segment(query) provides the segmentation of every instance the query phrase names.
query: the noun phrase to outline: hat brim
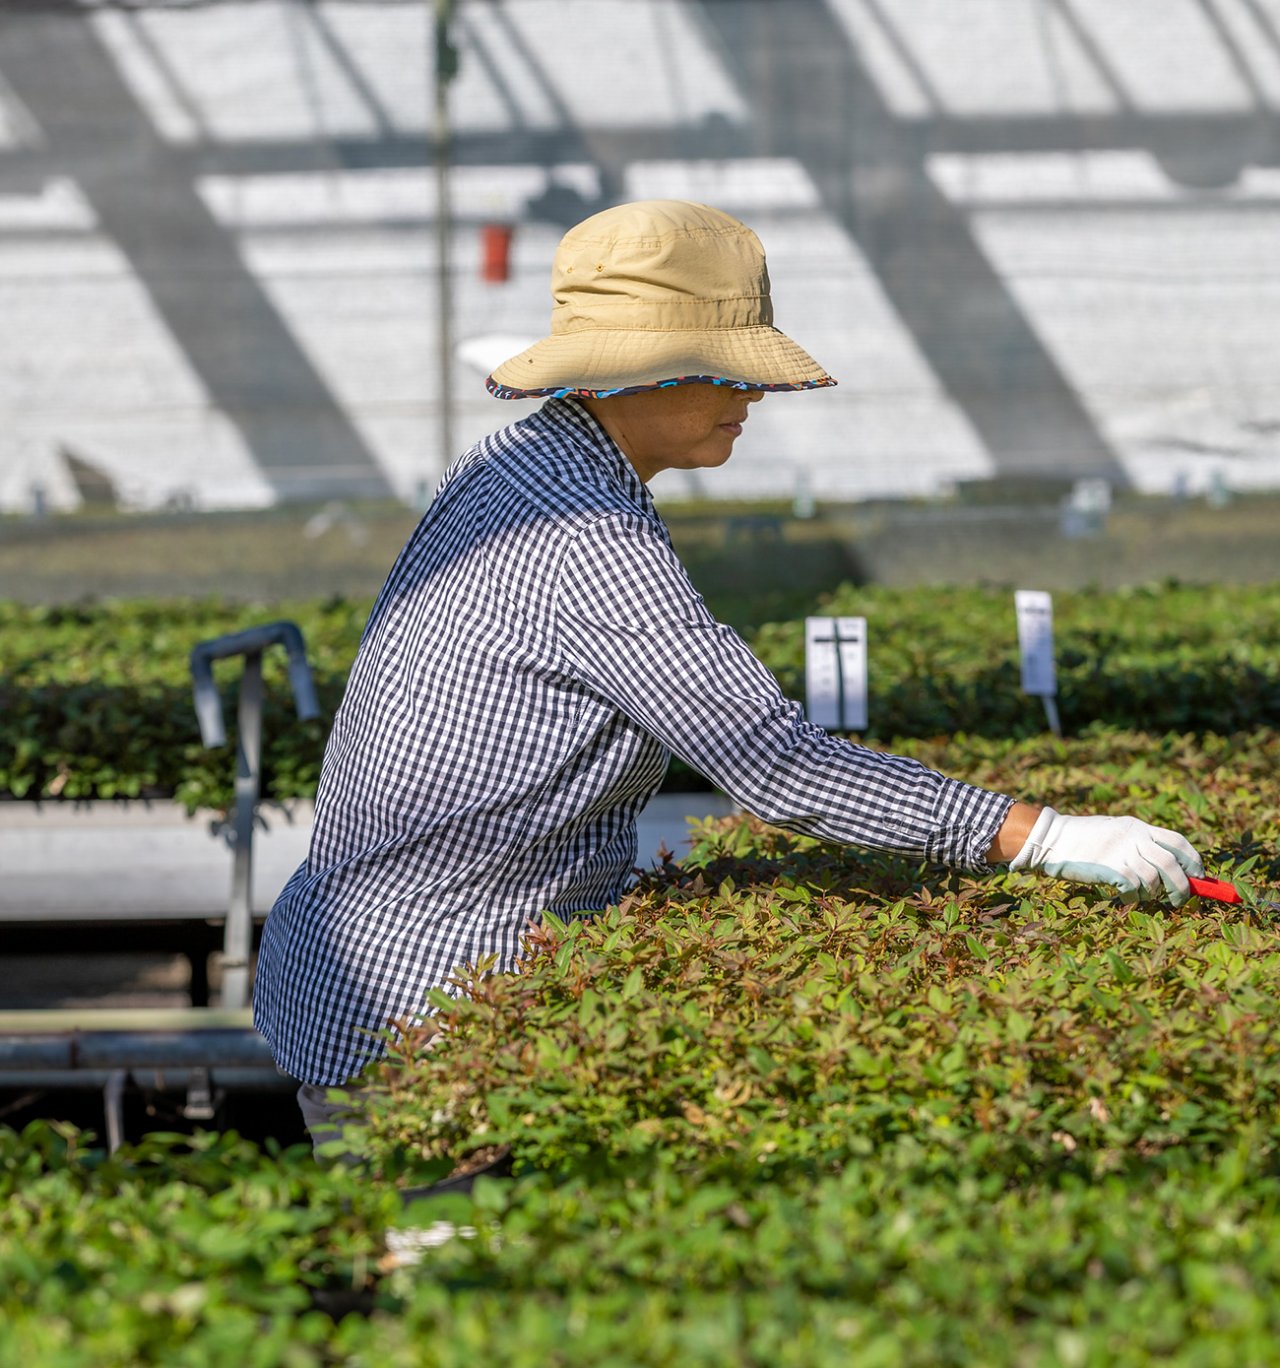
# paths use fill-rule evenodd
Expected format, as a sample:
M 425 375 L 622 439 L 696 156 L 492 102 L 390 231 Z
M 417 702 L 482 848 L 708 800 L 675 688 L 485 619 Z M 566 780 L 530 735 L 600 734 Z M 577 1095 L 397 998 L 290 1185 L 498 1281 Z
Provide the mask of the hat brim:
M 712 330 L 666 332 L 612 328 L 579 329 L 551 334 L 496 368 L 485 383 L 495 397 L 513 399 L 577 394 L 594 398 L 689 383 L 716 383 L 738 388 L 771 391 L 808 389 L 834 385 L 836 381 L 786 335 L 769 325 Z

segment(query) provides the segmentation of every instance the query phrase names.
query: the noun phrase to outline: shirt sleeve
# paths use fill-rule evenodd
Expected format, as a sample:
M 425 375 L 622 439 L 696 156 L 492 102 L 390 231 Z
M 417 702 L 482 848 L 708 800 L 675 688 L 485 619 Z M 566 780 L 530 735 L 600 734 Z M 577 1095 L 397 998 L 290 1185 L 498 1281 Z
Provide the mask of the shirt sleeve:
M 562 562 L 555 600 L 557 646 L 569 667 L 582 682 L 724 790 L 738 804 L 767 822 L 821 838 L 876 849 L 904 852 L 949 865 L 980 871 L 990 869 L 985 856 L 1014 799 L 952 779 L 908 758 L 876 752 L 834 736 L 805 720 L 799 705 L 785 697 L 774 678 L 733 630 L 714 620 L 658 526 L 643 519 L 616 515 L 597 519 L 574 538 Z

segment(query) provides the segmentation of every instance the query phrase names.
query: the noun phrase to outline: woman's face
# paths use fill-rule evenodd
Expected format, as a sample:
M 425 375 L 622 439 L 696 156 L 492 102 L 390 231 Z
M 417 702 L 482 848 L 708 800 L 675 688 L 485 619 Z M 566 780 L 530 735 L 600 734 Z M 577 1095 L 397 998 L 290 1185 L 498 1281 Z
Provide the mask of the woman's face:
M 737 390 L 721 385 L 695 383 L 600 399 L 582 399 L 583 404 L 598 418 L 646 483 L 661 470 L 716 467 L 725 464 L 748 416 L 749 405 L 764 397 L 761 390 Z

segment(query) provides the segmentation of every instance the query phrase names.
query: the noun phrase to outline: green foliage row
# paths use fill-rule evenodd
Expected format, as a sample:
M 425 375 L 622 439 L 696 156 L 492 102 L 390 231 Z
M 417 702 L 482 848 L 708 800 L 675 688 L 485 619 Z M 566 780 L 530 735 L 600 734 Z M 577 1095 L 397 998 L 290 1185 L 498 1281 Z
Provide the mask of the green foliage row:
M 0 794 L 18 798 L 89 799 L 175 797 L 190 807 L 229 807 L 233 797 L 236 694 L 241 665 L 236 659 L 214 662 L 229 738 L 227 746 L 207 750 L 202 745 L 193 704 L 189 656 L 199 642 L 280 618 L 296 621 L 303 630 L 322 712 L 318 720 L 299 722 L 289 687 L 283 650 L 272 649 L 264 655 L 263 795 L 278 799 L 314 796 L 329 723 L 338 704 L 370 604 L 332 599 L 248 606 L 207 600 L 110 602 L 37 608 L 0 601 Z
M 402 1211 L 392 1187 L 351 1172 L 318 1168 L 302 1150 L 260 1154 L 233 1135 L 186 1144 L 163 1136 L 109 1159 L 42 1124 L 0 1134 L 0 1362 L 55 1368 L 168 1368 L 469 1368 L 478 1358 L 516 1368 L 685 1368 L 842 1368 L 851 1361 L 879 1368 L 974 1364 L 1088 1368 L 1109 1364 L 1262 1365 L 1273 1361 L 1280 1276 L 1280 1184 L 1241 1146 L 1186 1172 L 1084 1181 L 1051 1175 L 1017 1184 L 940 1171 L 924 1174 L 910 1148 L 900 1146 L 806 1181 L 729 1184 L 658 1159 L 611 1178 L 480 1180 L 471 1196 L 431 1199 Z M 448 1222 L 456 1232 L 408 1267 L 385 1251 Z
M 1054 626 L 1060 711 L 1064 729 L 1072 734 L 1095 722 L 1133 729 L 1227 733 L 1280 722 L 1280 585 L 1241 587 L 1168 585 L 1106 591 L 1057 592 L 1054 596 Z M 871 736 L 926 736 L 963 731 L 995 736 L 1027 736 L 1045 726 L 1040 702 L 1021 695 L 1013 595 L 1005 590 L 952 588 L 900 589 L 844 586 L 823 600 L 819 612 L 867 617 Z M 793 697 L 803 697 L 803 623 L 766 624 L 754 637 L 753 648 Z
M 430 1024 L 405 1023 L 365 1081 L 364 1168 L 316 1165 L 303 1150 L 259 1152 L 235 1138 L 153 1138 L 110 1159 L 59 1130 L 0 1131 L 0 1362 L 100 1368 L 122 1365 L 551 1365 L 773 1366 L 1270 1364 L 1280 1331 L 1280 955 L 1273 899 L 1280 880 L 1280 736 L 1266 731 L 1231 739 L 1101 733 L 1082 741 L 961 739 L 959 757 L 995 787 L 1061 792 L 1181 827 L 1245 893 L 1245 905 L 1126 906 L 1083 889 L 1009 873 L 978 879 L 934 872 L 904 859 L 837 849 L 740 819 L 698 825 L 688 859 L 652 872 L 619 909 L 534 930 L 519 975 L 462 974 Z M 505 1151 L 514 1176 L 479 1179 L 473 1192 L 401 1205 L 396 1191 Z
M 705 826 L 687 861 L 646 879 L 621 909 L 562 927 L 550 921 L 533 934 L 526 973 L 475 980 L 459 1001 L 436 994 L 448 1030 L 424 1068 L 420 1033 L 410 1028 L 387 1066 L 372 1127 L 383 1152 L 457 1160 L 466 1141 L 505 1147 L 540 1170 L 602 1156 L 625 1159 L 655 1142 L 704 1166 L 744 1160 L 765 1171 L 817 1155 L 856 1158 L 868 1142 L 927 1136 L 943 1157 L 950 1145 L 999 1132 L 1007 1174 L 1056 1161 L 1069 1134 L 1071 1163 L 1103 1171 L 1132 1159 L 1238 1133 L 1243 1117 L 1276 1117 L 1280 1088 L 1278 954 L 1273 914 L 1193 903 L 1188 910 L 1116 908 L 1069 886 L 1006 872 L 977 880 L 945 875 L 946 891 L 903 858 L 832 848 L 746 820 Z M 1266 732 L 1233 747 L 1177 739 L 1164 758 L 1141 755 L 1141 737 L 1069 745 L 1052 741 L 986 746 L 987 783 L 1013 790 L 1037 751 L 1057 753 L 1059 786 L 1089 794 L 1091 810 L 1137 812 L 1186 832 L 1220 876 L 1265 887 L 1280 878 L 1280 737 Z M 1262 1134 L 1258 1153 L 1274 1154 L 1280 1137 Z M 1110 773 L 1110 795 L 1089 780 Z
M 355 653 L 368 603 L 333 599 L 246 607 L 209 601 L 104 603 L 36 609 L 0 601 L 0 797 L 69 799 L 174 796 L 191 806 L 228 806 L 234 769 L 229 748 L 202 748 L 192 705 L 188 660 L 191 647 L 204 639 L 282 617 L 298 621 L 306 638 L 324 716 L 304 724 L 295 718 L 281 651 L 268 652 L 263 770 L 264 796 L 281 800 L 314 795 L 325 735 Z M 1170 586 L 1103 593 L 1080 592 L 1055 596 L 1061 715 L 1069 733 L 1097 724 L 1156 732 L 1235 733 L 1280 721 L 1280 587 Z M 871 739 L 927 738 L 955 734 L 1031 737 L 1045 728 L 1040 704 L 1020 693 L 1012 598 L 1006 590 L 845 587 L 818 605 L 817 611 L 867 616 L 870 638 Z M 764 626 L 752 644 L 792 697 L 803 698 L 803 627 L 798 621 Z M 237 662 L 216 666 L 232 732 Z M 701 781 L 676 764 L 671 785 L 698 787 Z
M 20 1133 L 0 1128 L 0 1364 L 96 1368 L 141 1364 L 240 1365 L 255 1368 L 337 1362 L 333 1319 L 320 1310 L 325 1294 L 364 1288 L 385 1248 L 383 1233 L 398 1205 L 394 1190 L 362 1181 L 343 1169 L 324 1172 L 300 1148 L 260 1150 L 234 1136 L 154 1136 L 110 1158 L 69 1127 L 37 1121 Z

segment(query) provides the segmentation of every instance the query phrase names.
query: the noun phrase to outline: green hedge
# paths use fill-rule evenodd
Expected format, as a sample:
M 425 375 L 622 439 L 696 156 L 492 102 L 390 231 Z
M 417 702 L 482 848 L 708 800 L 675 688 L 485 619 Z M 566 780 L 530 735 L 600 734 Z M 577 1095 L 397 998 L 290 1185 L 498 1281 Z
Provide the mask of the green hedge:
M 188 652 L 201 639 L 282 617 L 296 619 L 305 635 L 325 716 L 300 724 L 294 716 L 281 651 L 268 652 L 263 793 L 278 800 L 313 795 L 328 723 L 339 702 L 369 604 L 328 599 L 245 607 L 206 601 L 109 603 L 56 608 L 28 608 L 0 601 L 0 794 L 19 798 L 176 797 L 192 806 L 226 807 L 230 802 L 233 767 L 229 748 L 207 751 L 200 744 L 190 693 Z M 1067 731 L 1080 732 L 1095 723 L 1154 732 L 1234 733 L 1280 722 L 1280 587 L 1170 587 L 1055 596 L 1061 715 Z M 1034 735 L 1045 727 L 1040 703 L 1020 694 L 1012 597 L 1006 590 L 844 588 L 814 607 L 816 611 L 866 615 L 870 639 L 871 740 L 969 734 L 995 738 Z M 762 627 L 752 644 L 792 696 L 803 697 L 803 626 L 798 621 Z M 236 663 L 217 665 L 232 726 Z M 676 765 L 670 785 L 697 788 L 698 778 Z
M 1104 592 L 1056 592 L 1053 599 L 1060 712 L 1064 729 L 1074 733 L 1095 722 L 1147 731 L 1229 732 L 1280 723 L 1280 584 L 1256 587 L 1166 585 Z M 1040 701 L 1021 694 L 1013 597 L 1009 591 L 947 588 L 899 589 L 845 586 L 823 600 L 818 611 L 867 617 L 871 736 L 927 736 L 961 731 L 993 736 L 1026 736 L 1045 727 Z M 766 624 L 754 638 L 754 648 L 792 696 L 803 697 L 803 623 Z
M 233 799 L 235 698 L 241 663 L 232 659 L 214 663 L 214 675 L 222 693 L 229 745 L 206 751 L 201 742 L 193 705 L 188 656 L 197 642 L 281 618 L 297 621 L 303 630 L 323 715 L 315 721 L 297 721 L 281 649 L 265 653 L 263 794 L 278 799 L 313 796 L 330 720 L 338 705 L 370 603 L 333 599 L 251 605 L 199 600 L 179 603 L 138 601 L 35 608 L 0 601 L 0 796 L 65 799 L 176 797 L 190 806 L 228 807 Z
M 194 1162 L 179 1149 L 153 1143 L 146 1159 L 24 1161 L 48 1132 L 0 1138 L 0 1171 L 21 1169 L 23 1186 L 0 1179 L 12 1241 L 0 1246 L 0 1362 L 55 1368 L 133 1368 L 148 1364 L 219 1368 L 470 1368 L 478 1359 L 515 1368 L 597 1368 L 601 1365 L 726 1368 L 846 1368 L 847 1364 L 943 1366 L 1262 1365 L 1272 1362 L 1280 1318 L 1280 1184 L 1242 1151 L 1169 1175 L 1156 1171 L 1086 1180 L 1053 1174 L 1011 1185 L 973 1171 L 922 1173 L 907 1155 L 862 1160 L 806 1183 L 726 1184 L 655 1161 L 616 1181 L 483 1180 L 472 1197 L 438 1201 L 397 1214 L 385 1188 L 316 1170 L 301 1153 L 259 1157 L 232 1137 L 209 1143 Z M 447 1220 L 470 1233 L 427 1251 L 418 1266 L 384 1272 L 383 1236 L 397 1225 Z
M 456 1162 L 467 1144 L 510 1145 L 517 1159 L 540 1169 L 643 1155 L 654 1143 L 707 1169 L 723 1162 L 761 1174 L 821 1155 L 841 1163 L 906 1135 L 945 1162 L 952 1146 L 1003 1137 L 987 1163 L 1010 1177 L 1061 1160 L 1057 1130 L 1072 1135 L 1071 1165 L 1122 1166 L 1135 1155 L 1228 1142 L 1244 1120 L 1280 1117 L 1280 1004 L 1274 915 L 1195 904 L 1185 913 L 1116 908 L 1086 890 L 1007 872 L 982 879 L 926 875 L 904 859 L 826 846 L 745 820 L 706 826 L 688 861 L 649 878 L 619 911 L 534 933 L 536 952 L 525 974 L 480 979 L 457 1004 L 441 992 L 434 999 L 452 1028 L 439 1049 L 423 1056 L 413 1035 L 382 1073 L 387 1105 L 375 1113 L 374 1138 L 386 1159 L 411 1153 Z M 1037 754 L 1056 753 L 1063 794 L 1108 775 L 1110 798 L 1092 787 L 1091 810 L 1134 812 L 1185 831 L 1220 875 L 1264 888 L 1280 878 L 1280 735 L 1265 733 L 1232 745 L 1181 740 L 1143 756 L 1141 738 L 988 746 L 988 783 L 1015 790 Z M 1256 1154 L 1280 1157 L 1280 1133 L 1257 1135 Z
M 1245 892 L 1245 906 L 1125 907 L 1084 889 L 1009 873 L 977 880 L 823 845 L 738 819 L 700 825 L 689 860 L 651 873 L 619 909 L 535 932 L 520 975 L 458 978 L 465 995 L 439 998 L 442 1037 L 426 1052 L 427 1029 L 408 1024 L 389 1060 L 369 1072 L 368 1169 L 318 1166 L 301 1150 L 259 1152 L 236 1138 L 152 1138 L 109 1159 L 66 1130 L 0 1131 L 0 1361 L 81 1368 L 127 1365 L 465 1365 L 843 1368 L 858 1365 L 1260 1365 L 1273 1361 L 1280 1325 L 1280 960 L 1270 899 L 1280 881 L 1280 736 L 1262 731 L 1231 739 L 1101 733 L 1080 741 L 963 739 L 959 750 L 997 788 L 1043 787 L 1181 826 Z M 513 1177 L 479 1179 L 473 1193 L 399 1206 L 396 1186 L 424 1183 L 495 1149 L 510 1154 Z M 394 1256 L 408 1230 L 432 1233 L 415 1264 Z

